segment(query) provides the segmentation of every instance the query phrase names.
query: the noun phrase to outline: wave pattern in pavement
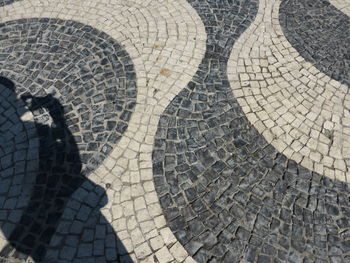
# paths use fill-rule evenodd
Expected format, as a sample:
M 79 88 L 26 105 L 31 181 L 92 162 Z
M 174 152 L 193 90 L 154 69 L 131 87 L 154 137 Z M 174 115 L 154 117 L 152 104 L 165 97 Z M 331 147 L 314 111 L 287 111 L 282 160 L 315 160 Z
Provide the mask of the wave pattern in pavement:
M 258 7 L 256 1 L 207 1 L 203 2 L 189 1 L 203 19 L 208 36 L 206 55 L 195 76 L 185 89 L 180 92 L 165 110 L 159 122 L 153 154 L 153 168 L 155 185 L 168 224 L 178 239 L 192 256 L 199 262 L 346 262 L 350 256 L 349 185 L 343 182 L 329 179 L 305 168 L 276 151 L 250 123 L 232 93 L 226 77 L 226 63 L 234 41 L 253 20 Z
M 311 63 L 322 72 L 334 79 L 346 85 L 350 86 L 350 17 L 345 14 L 336 8 L 327 0 L 314 1 L 310 0 L 283 0 L 281 3 L 279 20 L 285 36 L 292 45 L 299 53 L 303 58 Z

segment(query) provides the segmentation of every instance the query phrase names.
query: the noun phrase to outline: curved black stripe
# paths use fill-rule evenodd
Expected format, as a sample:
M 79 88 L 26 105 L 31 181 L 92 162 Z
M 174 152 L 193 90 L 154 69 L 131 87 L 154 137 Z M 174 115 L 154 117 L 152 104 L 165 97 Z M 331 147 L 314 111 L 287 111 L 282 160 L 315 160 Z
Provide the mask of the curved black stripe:
M 16 92 L 20 96 L 24 95 L 43 96 L 50 94 L 57 98 L 64 107 L 67 123 L 79 146 L 84 173 L 88 174 L 99 166 L 122 136 L 126 129 L 136 103 L 136 75 L 132 60 L 122 46 L 106 34 L 89 26 L 77 22 L 43 18 L 41 19 L 33 18 L 7 22 L 0 25 L 0 74 L 14 81 L 17 87 Z M 47 124 L 50 118 L 48 112 L 37 110 L 34 113 L 36 123 Z
M 0 0 L 0 7 L 11 4 L 13 4 L 15 2 L 20 1 L 22 0 Z
M 344 84 L 350 86 L 350 18 L 339 10 L 330 4 L 329 0 L 320 0 L 316 1 L 310 0 L 282 0 L 279 13 L 279 21 L 285 36 L 291 44 L 299 53 L 304 59 L 311 63 L 322 72 L 332 78 Z
M 153 169 L 156 188 L 168 224 L 180 242 L 198 262 L 240 262 L 244 259 L 249 262 L 345 262 L 350 259 L 350 243 L 348 239 L 350 235 L 349 184 L 328 179 L 304 168 L 275 150 L 250 123 L 233 95 L 226 76 L 228 57 L 234 42 L 253 20 L 257 10 L 257 1 L 189 1 L 199 14 L 204 22 L 208 36 L 207 51 L 204 58 L 191 82 L 173 99 L 160 118 L 153 153 Z

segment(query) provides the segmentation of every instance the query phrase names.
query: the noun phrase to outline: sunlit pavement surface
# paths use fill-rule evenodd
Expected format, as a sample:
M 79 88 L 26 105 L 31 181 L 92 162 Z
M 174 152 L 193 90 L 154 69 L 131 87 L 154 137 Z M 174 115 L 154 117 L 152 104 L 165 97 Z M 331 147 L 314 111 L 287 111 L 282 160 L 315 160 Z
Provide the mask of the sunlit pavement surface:
M 0 0 L 0 263 L 32 263 L 193 262 L 324 263 L 350 262 L 350 66 L 350 2 L 346 0 L 91 0 Z

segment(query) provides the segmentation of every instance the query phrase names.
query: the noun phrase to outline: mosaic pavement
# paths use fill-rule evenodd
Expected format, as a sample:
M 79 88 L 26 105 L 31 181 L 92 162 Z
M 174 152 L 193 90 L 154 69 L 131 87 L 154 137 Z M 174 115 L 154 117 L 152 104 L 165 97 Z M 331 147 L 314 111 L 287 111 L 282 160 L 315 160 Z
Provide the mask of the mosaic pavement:
M 346 0 L 127 0 L 78 1 L 58 0 L 0 0 L 0 262 L 109 262 L 257 262 L 261 263 L 278 262 L 350 262 L 350 144 L 350 99 L 348 92 L 350 81 L 350 3 Z

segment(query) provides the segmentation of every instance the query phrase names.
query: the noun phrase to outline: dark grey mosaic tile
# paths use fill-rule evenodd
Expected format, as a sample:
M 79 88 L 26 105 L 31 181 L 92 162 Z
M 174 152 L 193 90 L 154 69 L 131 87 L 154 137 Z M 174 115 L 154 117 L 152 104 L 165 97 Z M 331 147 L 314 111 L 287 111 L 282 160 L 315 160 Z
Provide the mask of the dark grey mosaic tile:
M 96 262 L 94 263 L 120 262 L 131 263 L 132 261 L 122 243 L 116 236 L 112 227 L 103 215 L 101 214 L 100 209 L 106 205 L 108 201 L 104 189 L 89 182 L 85 182 L 80 189 L 73 194 L 62 216 L 56 231 L 51 241 L 46 255 L 45 262 L 72 262 L 76 263 L 81 262 Z
M 21 117 L 29 112 L 24 103 L 15 97 L 13 92 L 14 84 L 2 78 L 0 78 L 0 169 L 0 214 L 1 230 L 7 237 L 19 221 L 24 208 L 29 203 L 31 192 L 39 166 L 39 137 L 34 122 L 22 122 Z
M 301 262 L 350 262 L 350 209 L 350 191 L 348 184 L 323 177 L 300 166 L 275 150 L 248 121 L 237 101 L 233 96 L 227 77 L 227 63 L 233 43 L 254 19 L 258 8 L 258 1 L 202 1 L 190 0 L 191 5 L 195 8 L 202 19 L 208 35 L 207 50 L 204 58 L 191 82 L 173 99 L 160 118 L 153 153 L 153 169 L 155 186 L 168 224 L 180 242 L 197 262 Z
M 2 85 L 0 101 L 0 119 L 1 139 L 5 144 L 0 150 L 1 169 L 0 174 L 0 199 L 2 206 L 0 213 L 0 228 L 10 243 L 0 253 L 2 257 L 25 261 L 29 254 L 35 262 L 64 262 L 68 256 L 81 261 L 106 262 L 119 262 L 122 256 L 126 262 L 130 261 L 112 228 L 99 210 L 108 202 L 105 190 L 88 179 L 88 174 L 98 166 L 113 148 L 125 130 L 135 105 L 136 95 L 136 77 L 131 59 L 123 48 L 106 34 L 88 26 L 72 21 L 66 21 L 55 19 L 29 19 L 9 22 L 0 25 L 0 74 L 14 81 L 15 85 Z M 82 244 L 74 241 L 70 233 L 62 230 L 61 221 L 67 221 L 66 212 L 72 204 L 72 216 L 68 221 L 77 239 L 87 228 L 96 233 L 93 240 Z M 35 115 L 32 121 L 23 121 L 20 117 L 27 109 Z M 80 190 L 87 194 L 86 199 L 71 200 L 73 193 Z M 64 243 L 53 242 L 52 237 L 59 234 Z M 99 228 L 104 228 L 105 236 L 101 239 L 96 235 L 100 233 Z M 53 250 L 60 254 L 54 258 Z M 66 249 L 62 244 L 67 244 L 71 250 Z M 108 240 L 108 244 L 100 240 Z
M 279 21 L 285 36 L 291 44 L 299 53 L 303 57 L 321 71 L 330 77 L 345 84 L 350 86 L 350 18 L 332 5 L 328 0 L 321 0 L 317 1 L 309 0 L 282 0 L 280 7 Z
M 125 131 L 136 102 L 136 76 L 131 59 L 123 48 L 106 34 L 88 26 L 72 21 L 66 21 L 55 19 L 34 19 L 18 20 L 0 24 L 0 74 L 12 80 L 16 85 L 18 95 L 46 96 L 51 93 L 64 107 L 64 115 L 68 126 L 78 144 L 84 171 L 87 173 L 99 166 Z M 38 108 L 34 113 L 36 123 L 45 124 L 50 124 L 52 120 L 47 110 Z
M 0 7 L 11 4 L 13 4 L 15 2 L 20 1 L 22 0 L 0 0 Z

